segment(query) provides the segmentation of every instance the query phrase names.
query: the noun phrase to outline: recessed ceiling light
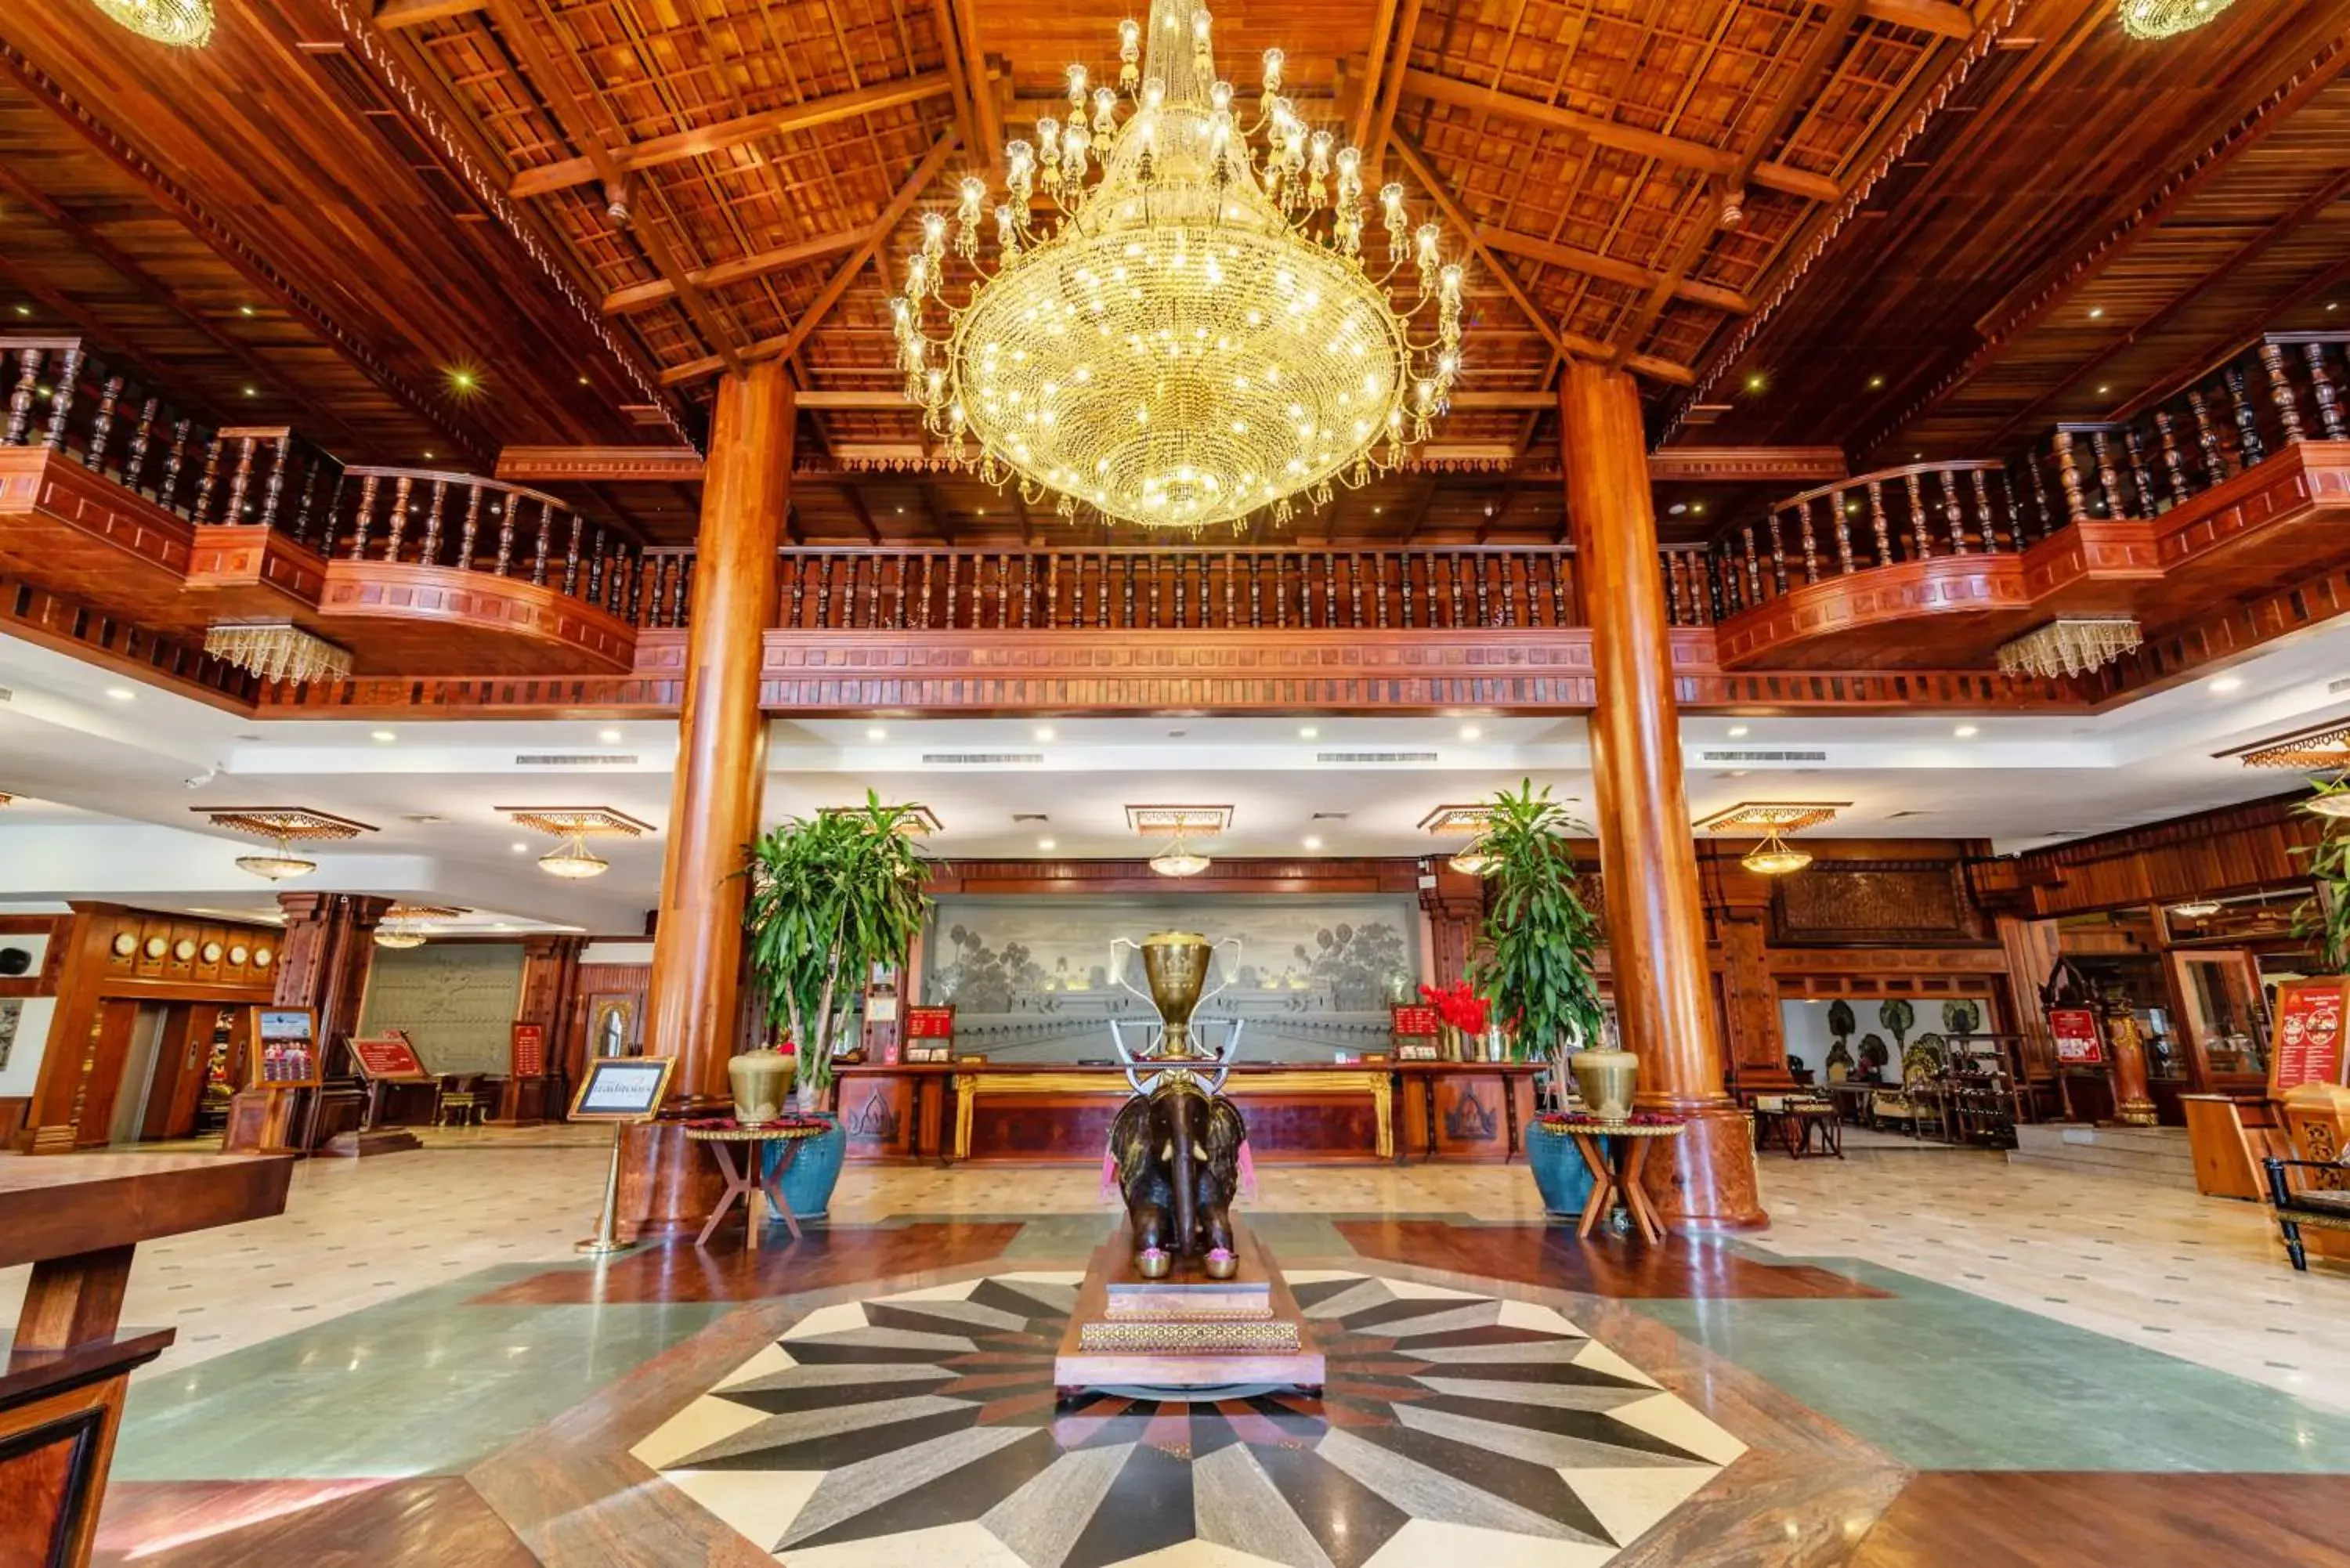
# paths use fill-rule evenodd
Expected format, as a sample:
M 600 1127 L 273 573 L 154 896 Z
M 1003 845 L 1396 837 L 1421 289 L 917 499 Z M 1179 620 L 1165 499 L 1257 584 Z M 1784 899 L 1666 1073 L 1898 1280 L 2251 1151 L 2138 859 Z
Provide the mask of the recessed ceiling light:
M 2097 395 L 2102 396 L 2108 395 L 2111 390 L 2110 384 L 2100 384 L 2096 389 Z
M 2233 675 L 2223 675 L 2212 680 L 2210 683 L 2210 690 L 2215 693 L 2225 694 L 2240 690 L 2243 684 L 2242 678 Z
M 1317 836 L 1309 836 L 1303 837 L 1303 846 L 1308 850 L 1319 850 L 1323 846 L 1323 840 Z
M 512 852 L 517 854 L 527 853 L 531 846 L 525 842 L 515 842 L 510 846 Z
M 2102 306 L 2091 307 L 2087 314 L 2090 319 L 2101 319 L 2106 312 Z
M 1881 375 L 1877 375 L 1870 378 L 1868 385 L 1871 389 L 1881 389 L 1886 384 L 1886 378 Z
M 1482 738 L 1482 728 L 1473 724 L 1465 724 L 1461 729 L 1459 732 L 1461 740 L 1473 742 Z
M 1742 724 L 1731 726 L 1726 733 L 1731 738 L 1743 738 L 1750 732 L 1749 726 Z
M 1677 502 L 1669 506 L 1668 511 L 1669 514 L 1677 516 L 1685 514 L 1689 509 L 1687 504 Z
M 1056 733 L 1055 730 L 1050 726 L 1043 726 L 1038 728 L 1034 732 L 1035 739 L 1040 742 L 1050 742 L 1055 739 Z
M 242 317 L 251 317 L 256 315 L 255 307 L 250 305 L 243 305 L 239 307 Z
M 257 389 L 251 385 L 247 385 L 243 388 L 243 395 L 249 398 L 257 396 Z
M 1301 727 L 1298 732 L 1300 739 L 1313 740 L 1318 737 L 1318 727 L 1309 725 Z
M 1761 372 L 1751 372 L 1745 377 L 1744 385 L 1746 389 L 1751 392 L 1757 392 L 1762 390 L 1767 383 L 1764 377 Z
M 20 317 L 29 317 L 32 313 L 31 309 L 27 305 L 18 304 L 14 306 L 15 314 Z
M 871 742 L 885 742 L 889 733 L 885 728 L 876 726 L 868 728 L 865 732 L 865 738 Z
M 1979 732 L 1979 727 L 1973 724 L 1962 724 L 1956 727 L 1953 732 L 1957 738 L 1970 738 L 1976 736 Z
M 136 693 L 129 688 L 120 687 L 107 688 L 105 695 L 113 701 L 126 702 L 135 700 Z
M 371 732 L 371 738 L 380 742 L 393 742 L 398 739 L 396 732 L 386 729 L 380 729 Z
M 586 386 L 590 384 L 590 378 L 583 374 L 577 379 L 579 385 Z
M 1693 514 L 1699 515 L 1704 514 L 1706 508 L 1705 504 L 1700 502 L 1693 504 L 1692 509 Z
M 423 452 L 422 456 L 427 460 L 432 460 L 435 458 L 434 451 L 427 450 Z
M 599 732 L 599 742 L 608 744 L 617 744 L 621 742 L 623 739 L 622 732 L 615 728 L 608 728 Z
M 1037 840 L 1037 848 L 1042 851 L 1054 851 L 1056 847 L 1056 841 L 1049 836 Z

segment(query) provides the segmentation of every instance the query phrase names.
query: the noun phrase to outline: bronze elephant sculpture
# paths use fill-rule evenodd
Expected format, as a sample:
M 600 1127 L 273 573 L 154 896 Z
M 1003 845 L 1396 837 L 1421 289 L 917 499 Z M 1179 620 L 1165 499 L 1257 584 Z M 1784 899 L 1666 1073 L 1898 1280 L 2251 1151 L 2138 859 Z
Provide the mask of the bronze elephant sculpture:
M 1242 1115 L 1229 1099 L 1210 1091 L 1189 1071 L 1162 1072 L 1145 1093 L 1130 1097 L 1115 1121 L 1108 1140 L 1117 1182 L 1128 1208 L 1138 1273 L 1149 1280 L 1166 1277 L 1179 1260 L 1198 1260 L 1210 1278 L 1230 1279 L 1237 1266 L 1229 1206 L 1239 1189 L 1245 1127 Z

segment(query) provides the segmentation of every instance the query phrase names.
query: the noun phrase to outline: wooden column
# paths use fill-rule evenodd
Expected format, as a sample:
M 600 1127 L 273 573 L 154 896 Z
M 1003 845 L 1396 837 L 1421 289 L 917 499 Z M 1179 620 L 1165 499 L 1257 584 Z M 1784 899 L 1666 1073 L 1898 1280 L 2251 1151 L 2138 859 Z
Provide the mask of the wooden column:
M 1688 1131 L 1671 1143 L 1672 1158 L 1650 1160 L 1648 1181 L 1664 1220 L 1681 1227 L 1752 1227 L 1767 1221 L 1759 1199 L 1749 1123 L 1728 1096 L 1711 991 L 1700 897 L 1681 771 L 1669 629 L 1638 397 L 1630 376 L 1569 359 L 1561 384 L 1562 444 L 1576 563 L 1591 630 L 1597 701 L 1589 728 L 1609 947 L 1623 1044 L 1642 1059 L 1638 1106 L 1687 1117 Z
M 2059 963 L 2058 926 L 2054 919 L 2033 919 L 2001 911 L 1996 917 L 1996 929 L 2008 963 L 2007 982 L 2011 1013 L 2022 1041 L 2020 1064 L 2023 1081 L 2044 1083 L 2053 1078 L 2055 1067 L 2053 1041 L 2040 992 Z
M 561 1052 L 564 1033 L 573 1012 L 580 955 L 588 941 L 583 936 L 533 938 L 526 942 L 523 988 L 515 1023 L 537 1025 L 543 1032 L 542 1073 L 527 1077 L 517 1071 L 507 1077 L 494 1125 L 527 1126 L 561 1118 L 568 1101 L 568 1079 Z
M 723 1110 L 727 1099 L 726 1062 L 738 1047 L 746 881 L 736 875 L 759 826 L 766 730 L 759 701 L 764 631 L 775 621 L 779 547 L 793 455 L 795 402 L 785 365 L 773 359 L 754 364 L 720 383 L 705 470 L 680 739 L 647 1009 L 645 1050 L 680 1058 L 671 1088 L 672 1118 Z M 658 1124 L 630 1133 L 631 1159 L 624 1171 L 621 1214 L 640 1231 L 668 1232 L 698 1226 L 722 1189 L 713 1164 L 671 1125 Z
M 317 1116 L 312 1119 L 312 1147 L 320 1147 L 339 1133 L 359 1130 L 365 1118 L 365 1094 L 345 1043 L 357 1030 L 372 961 L 374 931 L 394 899 L 359 894 L 288 891 L 276 895 L 286 918 L 273 1001 L 279 1006 L 313 1008 L 317 1015 L 322 1077 Z
M 1461 981 L 1477 949 L 1483 916 L 1485 886 L 1482 878 L 1452 869 L 1443 857 L 1431 860 L 1433 883 L 1419 888 L 1419 904 L 1429 921 L 1431 965 L 1435 984 L 1442 989 Z

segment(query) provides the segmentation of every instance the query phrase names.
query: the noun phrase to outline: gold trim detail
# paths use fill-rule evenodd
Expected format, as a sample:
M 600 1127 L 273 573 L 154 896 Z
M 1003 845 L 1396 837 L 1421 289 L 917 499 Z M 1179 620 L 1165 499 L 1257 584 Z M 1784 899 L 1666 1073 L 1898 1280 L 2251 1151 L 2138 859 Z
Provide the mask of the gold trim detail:
M 1124 1099 L 1132 1092 L 1114 1072 L 1068 1072 L 1055 1073 L 960 1073 L 953 1077 L 956 1103 L 953 1159 L 960 1163 L 971 1158 L 971 1137 L 975 1101 L 982 1096 L 1001 1096 L 1014 1094 L 1090 1094 Z M 1393 1158 L 1392 1107 L 1394 1085 L 1388 1073 L 1309 1070 L 1238 1075 L 1226 1083 L 1226 1095 L 1240 1099 L 1276 1095 L 1357 1091 L 1368 1092 L 1373 1103 L 1376 1127 L 1374 1157 L 1383 1162 Z

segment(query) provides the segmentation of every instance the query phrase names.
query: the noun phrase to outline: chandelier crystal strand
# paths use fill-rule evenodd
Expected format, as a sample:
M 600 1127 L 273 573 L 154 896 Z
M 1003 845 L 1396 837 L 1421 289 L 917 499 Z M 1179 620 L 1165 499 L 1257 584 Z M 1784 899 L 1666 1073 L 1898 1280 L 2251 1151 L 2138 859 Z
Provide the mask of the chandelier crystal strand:
M 2152 40 L 2167 38 L 2199 27 L 2211 21 L 2233 4 L 2233 0 L 2120 0 L 2119 10 L 2125 30 L 2133 37 Z
M 2142 644 L 2142 630 L 2136 619 L 2126 617 L 2060 618 L 1999 647 L 1997 655 L 2000 670 L 2010 675 L 2026 674 L 2044 679 L 2085 676 L 2137 649 Z
M 172 47 L 201 47 L 211 40 L 215 18 L 212 0 L 92 0 L 99 10 L 121 26 L 151 40 Z
M 1360 151 L 1305 125 L 1282 93 L 1284 56 L 1268 49 L 1253 106 L 1215 75 L 1210 14 L 1199 0 L 1153 0 L 1147 26 L 1120 23 L 1118 86 L 1097 85 L 1081 64 L 1067 69 L 1067 118 L 1047 117 L 1005 148 L 1003 201 L 974 177 L 962 182 L 954 213 L 927 213 L 891 310 L 907 396 L 923 410 L 928 431 L 991 484 L 1016 481 L 1032 504 L 1055 494 L 1062 517 L 1087 505 L 1112 520 L 1193 532 L 1270 508 L 1279 523 L 1300 493 L 1315 505 L 1399 465 L 1445 411 L 1461 365 L 1462 272 L 1442 257 L 1436 226 L 1410 227 L 1399 185 L 1379 192 L 1384 245 L 1364 253 L 1366 174 Z M 948 290 L 970 277 L 962 305 Z
M 354 666 L 351 653 L 286 623 L 250 625 L 216 625 L 206 630 L 204 652 L 265 680 L 286 680 L 297 683 L 348 679 Z

